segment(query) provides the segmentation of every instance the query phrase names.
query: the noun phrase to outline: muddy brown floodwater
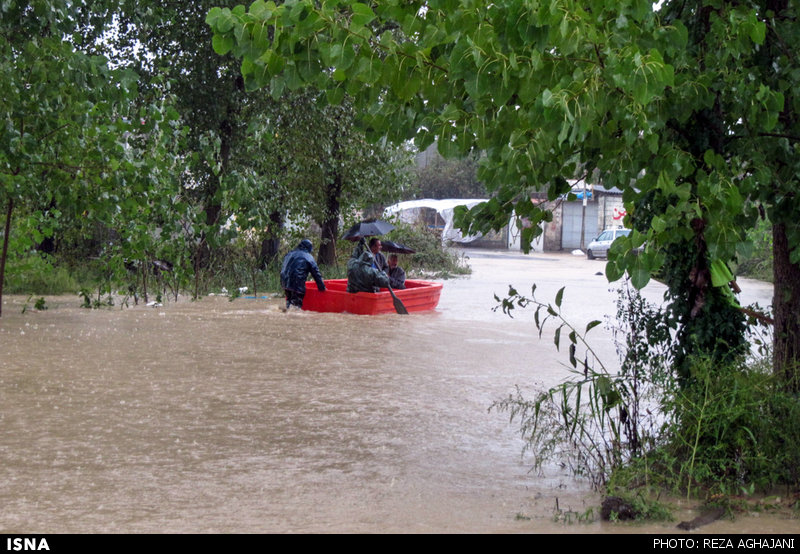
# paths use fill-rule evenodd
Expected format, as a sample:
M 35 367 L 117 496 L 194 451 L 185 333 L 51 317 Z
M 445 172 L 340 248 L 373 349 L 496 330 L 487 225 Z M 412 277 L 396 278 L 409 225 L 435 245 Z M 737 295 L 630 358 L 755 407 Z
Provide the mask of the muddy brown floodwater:
M 539 341 L 529 312 L 511 318 L 492 311 L 494 294 L 504 295 L 510 283 L 525 291 L 537 281 L 541 299 L 550 299 L 565 284 L 564 310 L 578 326 L 614 312 L 614 294 L 601 274 L 604 263 L 571 256 L 466 250 L 474 271 L 471 277 L 446 281 L 438 310 L 424 314 L 376 316 L 280 312 L 281 299 L 253 300 L 212 297 L 151 307 L 81 310 L 78 297 L 47 298 L 48 311 L 22 313 L 25 297 L 5 297 L 0 329 L 0 530 L 5 533 L 166 533 L 547 532 L 602 533 L 675 532 L 674 523 L 642 526 L 599 523 L 568 525 L 552 521 L 555 508 L 581 513 L 599 504 L 590 486 L 553 466 L 543 475 L 530 472 L 530 461 L 520 456 L 523 443 L 507 416 L 486 409 L 519 385 L 530 391 L 562 379 L 561 359 L 548 336 Z M 763 515 L 704 527 L 704 532 L 797 532 L 797 521 Z M 744 281 L 745 300 L 769 304 L 769 285 Z M 616 357 L 607 330 L 595 329 L 595 345 L 612 364 Z M 654 284 L 646 293 L 657 300 L 664 291 Z

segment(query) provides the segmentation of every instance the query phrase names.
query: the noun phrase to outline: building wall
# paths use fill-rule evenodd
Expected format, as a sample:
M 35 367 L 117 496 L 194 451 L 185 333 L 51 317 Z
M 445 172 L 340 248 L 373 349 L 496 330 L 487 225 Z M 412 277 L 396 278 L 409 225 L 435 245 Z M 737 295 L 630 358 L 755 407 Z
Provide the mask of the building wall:
M 598 225 L 600 230 L 623 225 L 623 219 L 625 212 L 621 195 L 617 194 L 605 194 L 599 196 L 600 208 L 598 212 Z
M 560 251 L 562 247 L 561 226 L 562 228 L 562 206 L 560 202 L 556 207 L 552 207 L 552 203 L 549 203 L 554 217 L 550 223 L 545 223 L 543 246 L 543 251 Z
M 584 209 L 582 200 L 571 202 L 562 203 L 562 249 L 569 250 L 580 248 L 582 241 L 584 247 L 599 234 L 598 229 L 598 224 L 600 208 L 600 203 L 595 200 L 588 200 Z M 583 230 L 583 241 L 581 239 L 581 233 Z
M 603 229 L 611 227 L 621 226 L 624 215 L 624 209 L 621 195 L 605 193 L 601 190 L 595 189 L 596 200 L 590 200 L 587 206 L 587 213 L 596 213 L 591 222 L 587 220 L 586 240 L 589 241 L 596 237 Z M 564 245 L 562 234 L 564 226 L 565 210 L 564 211 L 565 202 L 549 202 L 543 205 L 549 207 L 553 214 L 553 221 L 545 225 L 545 230 L 543 244 L 544 251 L 561 251 L 570 247 Z M 581 210 L 573 209 L 579 215 Z M 597 226 L 592 230 L 592 222 Z M 581 204 L 580 200 L 572 204 Z M 572 217 L 581 217 L 573 213 Z

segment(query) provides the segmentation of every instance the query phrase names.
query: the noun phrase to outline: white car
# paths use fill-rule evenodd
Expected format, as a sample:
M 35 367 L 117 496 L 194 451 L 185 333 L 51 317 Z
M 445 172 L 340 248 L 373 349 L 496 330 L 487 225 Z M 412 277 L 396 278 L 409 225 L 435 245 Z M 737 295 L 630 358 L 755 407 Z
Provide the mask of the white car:
M 597 257 L 607 258 L 609 248 L 614 240 L 621 236 L 626 236 L 632 233 L 630 229 L 623 228 L 612 228 L 604 230 L 599 236 L 589 243 L 587 250 L 587 258 L 591 260 Z

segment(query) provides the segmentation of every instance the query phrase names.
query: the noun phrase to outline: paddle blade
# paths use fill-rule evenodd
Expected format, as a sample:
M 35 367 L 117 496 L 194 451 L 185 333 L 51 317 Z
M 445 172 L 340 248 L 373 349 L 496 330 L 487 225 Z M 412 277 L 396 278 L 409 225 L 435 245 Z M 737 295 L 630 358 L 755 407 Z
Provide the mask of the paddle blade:
M 395 294 L 393 290 L 389 287 L 389 292 L 391 293 L 393 300 L 394 308 L 398 314 L 407 315 L 409 313 L 405 307 L 402 302 Z

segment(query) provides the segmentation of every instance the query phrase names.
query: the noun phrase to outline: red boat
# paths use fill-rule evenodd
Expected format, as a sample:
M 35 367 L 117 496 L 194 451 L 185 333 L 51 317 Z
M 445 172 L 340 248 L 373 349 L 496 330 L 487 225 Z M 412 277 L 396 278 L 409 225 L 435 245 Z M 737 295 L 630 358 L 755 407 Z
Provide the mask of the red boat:
M 350 293 L 346 291 L 347 279 L 325 279 L 326 292 L 320 292 L 315 282 L 311 281 L 307 283 L 307 289 L 303 304 L 303 310 L 321 312 L 331 312 L 370 315 L 396 313 L 392 297 L 388 289 L 382 289 L 377 293 Z M 407 279 L 405 283 L 406 289 L 393 289 L 396 295 L 402 302 L 408 312 L 418 312 L 432 310 L 437 306 L 443 284 L 430 281 Z

